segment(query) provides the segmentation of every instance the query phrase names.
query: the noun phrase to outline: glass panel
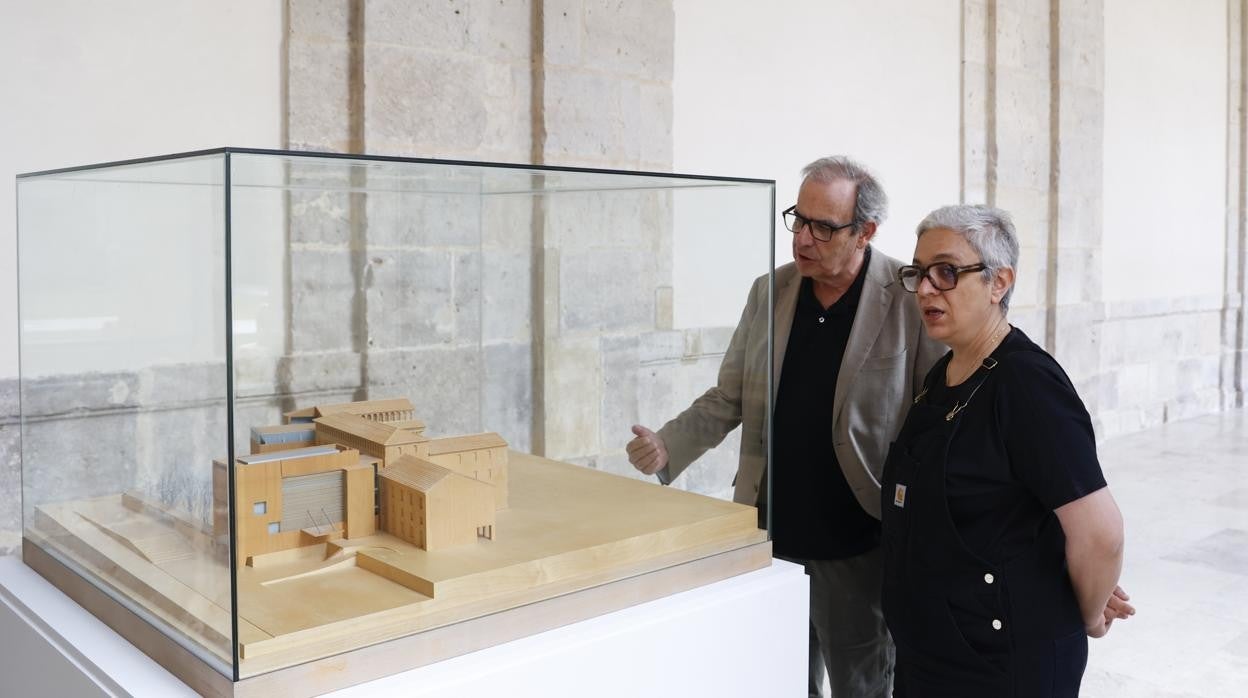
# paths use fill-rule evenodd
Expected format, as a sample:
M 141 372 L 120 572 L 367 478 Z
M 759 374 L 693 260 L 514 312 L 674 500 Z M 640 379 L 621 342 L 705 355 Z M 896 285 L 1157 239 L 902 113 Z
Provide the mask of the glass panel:
M 236 462 L 241 677 L 323 656 L 324 645 L 302 637 L 333 638 L 350 647 L 362 616 L 410 619 L 360 636 L 374 642 L 507 607 L 488 598 L 439 596 L 438 584 L 454 589 L 459 577 L 434 580 L 443 569 L 488 576 L 490 566 L 540 564 L 542 556 L 573 555 L 547 534 L 582 525 L 562 498 L 535 507 L 529 480 L 537 470 L 575 465 L 638 480 L 625 452 L 633 423 L 658 427 L 713 384 L 751 282 L 770 269 L 772 184 L 707 179 L 329 157 L 232 155 L 232 266 L 236 439 L 254 452 Z M 436 481 L 443 466 L 492 486 L 495 507 L 461 523 L 467 541 L 440 548 Z M 679 479 L 679 487 L 728 499 L 741 445 L 739 429 Z M 560 578 L 497 594 L 502 599 L 535 600 L 589 583 Z M 617 537 L 645 536 L 658 524 L 590 500 L 597 516 L 637 528 Z M 766 436 L 755 433 L 749 451 L 761 459 Z M 483 442 L 450 458 L 465 437 Z
M 634 423 L 658 428 L 713 384 L 750 286 L 771 268 L 773 189 L 771 182 L 232 150 L 218 155 L 27 177 L 19 183 L 25 524 L 27 536 L 229 674 L 244 678 L 383 640 L 458 622 L 761 542 L 754 510 L 729 503 L 738 458 L 763 456 L 766 434 L 733 432 L 665 489 L 632 469 L 625 450 Z
M 212 461 L 227 459 L 226 362 L 224 288 L 223 162 L 220 155 L 22 178 L 18 182 L 20 374 L 24 536 L 39 548 L 84 577 L 225 674 L 232 674 L 232 617 L 228 541 L 213 528 Z

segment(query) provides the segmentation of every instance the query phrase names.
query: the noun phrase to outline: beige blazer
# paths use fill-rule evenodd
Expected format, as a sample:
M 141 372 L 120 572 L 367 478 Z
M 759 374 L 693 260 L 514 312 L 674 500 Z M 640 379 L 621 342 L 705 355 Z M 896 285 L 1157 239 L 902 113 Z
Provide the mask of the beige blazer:
M 947 349 L 926 336 L 914 296 L 900 287 L 895 274 L 901 263 L 874 249 L 870 258 L 859 303 L 842 362 L 833 401 L 833 443 L 841 469 L 864 511 L 880 518 L 880 478 L 888 447 L 899 431 L 910 404 L 928 370 Z M 742 427 L 740 460 L 735 480 L 734 501 L 755 505 L 766 466 L 765 440 L 767 431 L 768 276 L 756 279 L 721 365 L 717 383 L 659 431 L 669 453 L 669 463 L 659 477 L 668 483 L 707 450 L 719 444 L 739 423 Z M 793 262 L 776 269 L 775 280 L 773 399 L 778 385 L 801 282 Z

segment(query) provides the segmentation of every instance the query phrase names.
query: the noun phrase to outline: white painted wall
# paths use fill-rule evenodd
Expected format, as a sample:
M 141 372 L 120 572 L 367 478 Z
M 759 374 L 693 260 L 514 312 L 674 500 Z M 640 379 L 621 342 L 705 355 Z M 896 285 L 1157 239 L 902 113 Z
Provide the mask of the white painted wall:
M 1105 0 L 1105 70 L 1103 296 L 1106 302 L 1216 295 L 1224 293 L 1225 208 L 1226 204 L 1227 0 Z
M 912 253 L 912 227 L 929 209 L 958 199 L 959 4 L 956 0 L 855 2 L 851 0 L 783 0 L 766 6 L 698 0 L 674 0 L 676 19 L 674 95 L 674 171 L 776 178 L 778 211 L 794 200 L 800 167 L 815 156 L 841 152 L 855 156 L 877 170 L 893 200 L 892 215 L 876 240 L 883 251 L 904 259 Z M 230 144 L 277 148 L 281 138 L 282 3 L 234 0 L 206 3 L 193 0 L 46 0 L 0 5 L 0 179 L 10 182 L 17 172 Z M 1226 0 L 1106 0 L 1104 298 L 1109 301 L 1223 293 Z M 708 226 L 695 236 L 677 236 L 677 308 L 701 308 L 697 324 L 734 325 L 745 285 L 766 263 L 744 256 L 732 264 L 706 265 L 700 258 L 717 245 Z M 0 378 L 16 375 L 13 187 L 0 185 Z M 789 259 L 788 234 L 779 229 L 776 261 Z
M 228 145 L 273 148 L 281 146 L 283 3 L 276 0 L 109 0 L 41 0 L 37 2 L 0 1 L 0 127 L 0 378 L 17 375 L 14 176 L 22 172 Z
M 912 258 L 915 226 L 932 208 L 959 201 L 960 45 L 960 2 L 956 0 L 879 0 L 869 3 L 852 0 L 780 0 L 768 3 L 723 2 L 719 0 L 674 0 L 676 24 L 674 78 L 674 171 L 775 179 L 777 184 L 776 214 L 795 202 L 801 167 L 817 157 L 838 153 L 852 156 L 876 171 L 892 201 L 890 216 L 877 238 L 877 247 L 896 258 Z M 728 267 L 699 265 L 697 250 L 713 249 L 716 241 L 684 239 L 676 254 L 676 312 L 688 307 L 717 309 L 714 324 L 736 325 L 749 280 L 766 270 L 766 260 L 740 259 Z M 791 261 L 790 235 L 777 220 L 777 264 Z

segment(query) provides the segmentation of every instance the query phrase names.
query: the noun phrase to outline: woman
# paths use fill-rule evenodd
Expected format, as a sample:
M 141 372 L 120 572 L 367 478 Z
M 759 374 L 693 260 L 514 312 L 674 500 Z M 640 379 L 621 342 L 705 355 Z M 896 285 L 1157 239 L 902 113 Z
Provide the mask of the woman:
M 1135 612 L 1117 585 L 1122 559 L 1122 518 L 1101 474 L 1089 415 L 1061 367 L 1006 318 L 1020 246 L 1007 213 L 983 206 L 950 206 L 934 211 L 920 223 L 914 265 L 899 269 L 899 282 L 916 296 L 928 335 L 952 348 L 931 370 L 887 459 L 883 481 L 884 613 L 897 647 L 896 697 L 1077 696 L 1087 657 L 1087 636 L 1102 637 L 1113 621 Z

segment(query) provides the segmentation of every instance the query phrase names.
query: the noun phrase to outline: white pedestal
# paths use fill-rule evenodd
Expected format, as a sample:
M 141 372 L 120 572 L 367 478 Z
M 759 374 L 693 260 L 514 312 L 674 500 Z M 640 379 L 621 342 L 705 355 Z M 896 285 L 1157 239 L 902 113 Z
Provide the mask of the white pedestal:
M 557 697 L 714 696 L 799 696 L 805 693 L 808 632 L 808 583 L 801 567 L 776 559 L 770 567 L 504 644 L 338 691 L 330 695 L 348 697 L 399 695 L 424 698 Z M 0 653 L 0 695 L 75 695 L 193 696 L 190 689 L 14 557 L 0 558 L 0 632 L 5 650 Z

